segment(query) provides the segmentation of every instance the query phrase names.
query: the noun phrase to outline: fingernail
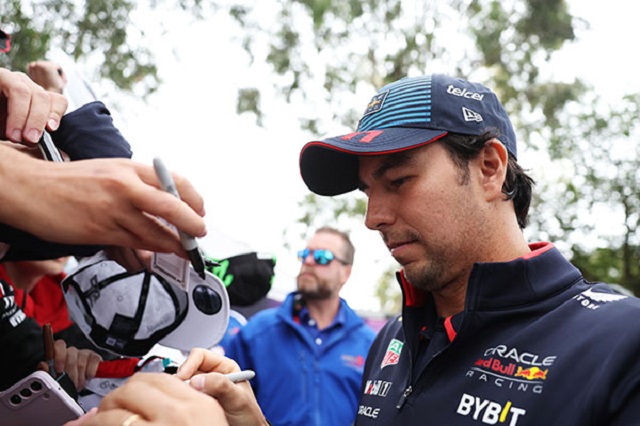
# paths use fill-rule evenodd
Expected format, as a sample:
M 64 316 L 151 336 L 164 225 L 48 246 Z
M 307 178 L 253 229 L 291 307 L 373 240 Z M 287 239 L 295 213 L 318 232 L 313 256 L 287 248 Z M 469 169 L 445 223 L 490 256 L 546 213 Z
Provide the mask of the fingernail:
M 11 137 L 14 142 L 20 142 L 21 140 L 21 131 L 19 130 L 15 130 L 11 133 Z
M 58 120 L 52 118 L 48 120 L 48 128 L 52 131 L 58 130 L 59 124 Z
M 201 391 L 204 389 L 205 382 L 205 378 L 204 375 L 200 374 L 200 375 L 193 376 L 190 380 L 190 385 L 195 389 Z
M 28 140 L 35 143 L 36 142 L 38 142 L 40 137 L 40 132 L 36 129 L 32 129 L 28 131 L 27 135 L 26 135 Z

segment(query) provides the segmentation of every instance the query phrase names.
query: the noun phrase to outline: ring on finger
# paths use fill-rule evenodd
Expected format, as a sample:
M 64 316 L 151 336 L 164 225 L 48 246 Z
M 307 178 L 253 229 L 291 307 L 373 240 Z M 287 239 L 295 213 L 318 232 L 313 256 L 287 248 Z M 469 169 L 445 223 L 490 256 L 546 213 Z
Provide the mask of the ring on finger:
M 134 422 L 138 421 L 137 420 L 141 419 L 140 415 L 136 414 L 132 414 L 126 418 L 123 422 L 121 426 L 132 426 Z

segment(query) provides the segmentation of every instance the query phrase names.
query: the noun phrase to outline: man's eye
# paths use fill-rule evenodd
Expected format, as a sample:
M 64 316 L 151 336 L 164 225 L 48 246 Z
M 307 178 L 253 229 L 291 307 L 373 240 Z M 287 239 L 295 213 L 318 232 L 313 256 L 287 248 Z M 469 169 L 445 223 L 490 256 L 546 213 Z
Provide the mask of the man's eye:
M 409 178 L 405 177 L 400 178 L 391 180 L 391 186 L 395 187 L 399 187 L 403 185 L 407 180 Z

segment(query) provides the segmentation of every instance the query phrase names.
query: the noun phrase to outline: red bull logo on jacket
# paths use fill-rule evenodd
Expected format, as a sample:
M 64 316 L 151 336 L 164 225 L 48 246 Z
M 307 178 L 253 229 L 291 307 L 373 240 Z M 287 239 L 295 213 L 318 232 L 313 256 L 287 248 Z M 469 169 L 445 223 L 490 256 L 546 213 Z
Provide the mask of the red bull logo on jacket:
M 518 367 L 518 371 L 516 372 L 515 377 L 523 377 L 528 380 L 537 380 L 535 379 L 545 380 L 549 369 L 542 370 L 537 367 L 535 367 L 524 369 L 522 367 Z
M 382 369 L 387 366 L 392 365 L 398 364 L 403 345 L 403 342 L 396 339 L 392 339 L 389 344 L 380 367 Z
M 499 345 L 487 349 L 468 371 L 466 376 L 483 382 L 490 383 L 497 387 L 526 392 L 542 393 L 543 386 L 556 359 L 554 355 L 548 356 L 520 350 L 504 345 Z

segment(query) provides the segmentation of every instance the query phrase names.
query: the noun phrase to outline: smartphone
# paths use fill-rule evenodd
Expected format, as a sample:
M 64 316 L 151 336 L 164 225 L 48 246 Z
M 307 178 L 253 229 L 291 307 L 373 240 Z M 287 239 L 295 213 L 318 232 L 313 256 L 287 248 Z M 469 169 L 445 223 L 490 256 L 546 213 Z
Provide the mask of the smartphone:
M 59 151 L 53 142 L 50 135 L 45 130 L 38 144 L 41 151 L 45 159 L 49 161 L 61 162 L 64 161 Z
M 43 424 L 56 425 L 62 425 L 68 421 L 76 419 L 85 412 L 47 372 L 37 371 L 18 382 L 8 389 L 0 393 L 0 420 L 3 424 L 19 426 L 38 426 Z

